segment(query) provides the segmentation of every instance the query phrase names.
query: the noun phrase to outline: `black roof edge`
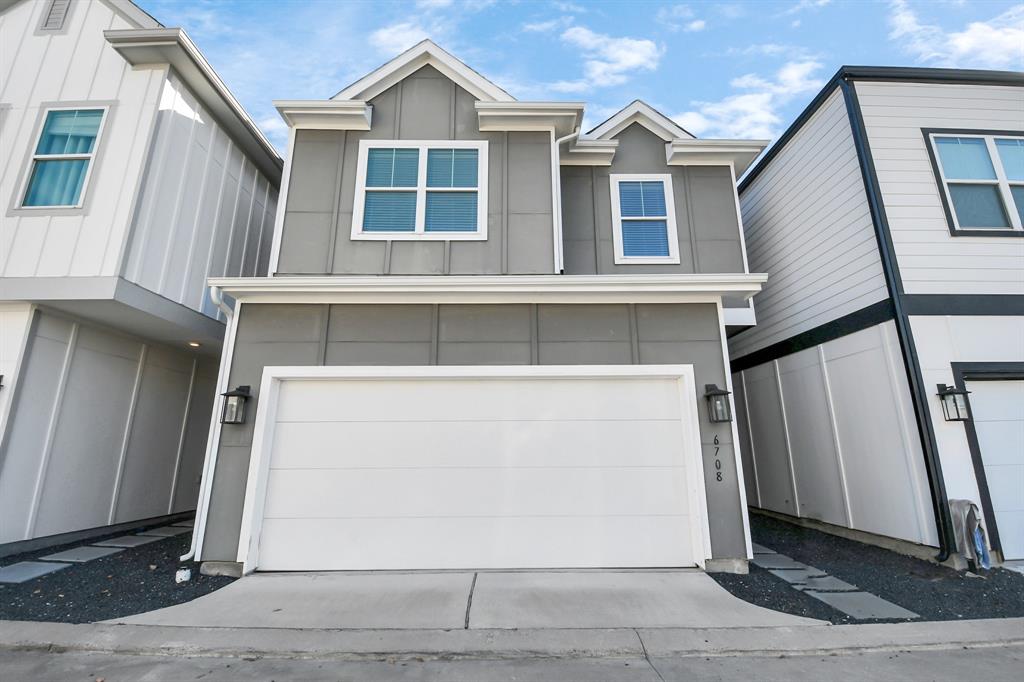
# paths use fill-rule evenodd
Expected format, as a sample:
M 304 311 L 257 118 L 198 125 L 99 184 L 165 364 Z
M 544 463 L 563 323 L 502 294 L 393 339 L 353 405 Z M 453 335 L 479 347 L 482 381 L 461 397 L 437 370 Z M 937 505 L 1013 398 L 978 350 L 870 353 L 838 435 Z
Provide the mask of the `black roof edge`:
M 738 192 L 742 193 L 816 111 L 837 86 L 840 80 L 952 83 L 1024 86 L 1024 72 L 939 68 L 870 66 L 843 65 L 833 76 L 794 121 L 744 176 L 738 186 Z

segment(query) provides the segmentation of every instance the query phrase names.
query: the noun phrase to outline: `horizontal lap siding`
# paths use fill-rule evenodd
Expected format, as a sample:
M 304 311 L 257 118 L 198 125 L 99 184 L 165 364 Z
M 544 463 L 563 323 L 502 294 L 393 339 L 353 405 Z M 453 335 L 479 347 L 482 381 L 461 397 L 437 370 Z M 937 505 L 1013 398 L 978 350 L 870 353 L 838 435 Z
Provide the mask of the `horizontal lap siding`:
M 749 186 L 741 193 L 741 205 L 751 272 L 768 272 L 768 282 L 754 300 L 759 324 L 730 339 L 730 353 L 735 359 L 885 299 L 887 294 L 871 218 L 852 135 L 841 92 L 837 89 Z
M 856 87 L 905 292 L 915 294 L 1024 294 L 1024 240 L 1015 237 L 951 237 L 940 197 L 941 189 L 931 167 L 922 128 L 1017 131 L 1024 133 L 1024 88 L 1006 86 L 861 82 Z

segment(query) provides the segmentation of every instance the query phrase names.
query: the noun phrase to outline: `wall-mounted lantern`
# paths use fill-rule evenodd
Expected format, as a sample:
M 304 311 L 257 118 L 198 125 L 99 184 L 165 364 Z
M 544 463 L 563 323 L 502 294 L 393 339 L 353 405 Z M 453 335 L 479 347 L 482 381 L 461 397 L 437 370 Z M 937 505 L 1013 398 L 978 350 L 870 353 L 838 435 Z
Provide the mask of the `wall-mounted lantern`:
M 221 424 L 243 424 L 245 420 L 245 405 L 251 394 L 251 387 L 248 385 L 243 385 L 222 394 L 225 399 L 223 406 Z
M 729 398 L 730 392 L 720 388 L 714 384 L 705 384 L 705 397 L 707 401 L 709 418 L 711 422 L 716 423 L 728 422 L 732 421 L 732 416 Z
M 938 384 L 938 395 L 941 401 L 945 419 L 947 421 L 968 421 L 970 418 L 969 410 L 966 397 L 969 391 L 944 384 Z

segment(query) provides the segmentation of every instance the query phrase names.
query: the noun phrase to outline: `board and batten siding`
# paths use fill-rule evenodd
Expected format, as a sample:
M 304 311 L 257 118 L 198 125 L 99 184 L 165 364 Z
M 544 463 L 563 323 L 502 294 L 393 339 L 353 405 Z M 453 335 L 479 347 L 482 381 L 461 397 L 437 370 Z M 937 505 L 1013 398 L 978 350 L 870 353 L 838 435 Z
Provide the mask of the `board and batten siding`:
M 73 3 L 61 32 L 35 34 L 48 2 L 20 2 L 0 14 L 0 160 L 0 263 L 0 277 L 54 277 L 109 276 L 118 274 L 133 205 L 153 123 L 153 114 L 166 77 L 166 68 L 134 69 L 106 43 L 102 31 L 137 28 L 111 9 L 107 3 L 98 1 Z M 110 105 L 81 210 L 16 210 L 46 105 L 75 106 Z
M 1024 294 L 1024 240 L 1017 238 L 951 236 L 940 196 L 942 190 L 932 169 L 922 128 L 962 129 L 966 132 L 991 130 L 1024 132 L 1024 87 L 990 85 L 878 82 L 857 82 L 855 86 L 881 191 L 893 245 L 906 294 Z
M 938 545 L 930 504 L 928 483 L 894 323 L 890 321 L 733 374 L 740 442 L 747 479 L 748 502 L 754 507 L 926 545 Z
M 735 359 L 868 306 L 888 297 L 866 194 L 843 97 L 838 87 L 740 195 L 750 271 L 768 273 L 768 282 L 754 300 L 758 325 L 730 338 L 730 355 Z
M 156 128 L 135 215 L 132 222 L 132 236 L 124 271 L 125 278 L 165 297 L 216 318 L 220 313 L 206 297 L 207 277 L 266 276 L 268 268 L 278 190 L 263 176 L 173 70 L 164 81 L 157 113 Z
M 187 511 L 195 509 L 216 382 L 216 363 L 182 351 L 47 312 L 37 311 L 30 331 L 8 429 L 0 453 L 0 544 Z

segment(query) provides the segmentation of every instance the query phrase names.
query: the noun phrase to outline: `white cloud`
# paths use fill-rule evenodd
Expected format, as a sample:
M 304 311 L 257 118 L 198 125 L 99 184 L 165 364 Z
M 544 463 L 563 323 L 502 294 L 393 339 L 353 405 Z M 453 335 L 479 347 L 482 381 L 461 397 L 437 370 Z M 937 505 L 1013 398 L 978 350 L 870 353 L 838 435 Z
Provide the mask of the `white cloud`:
M 528 23 L 523 24 L 521 28 L 524 32 L 535 32 L 539 33 L 550 32 L 562 27 L 566 26 L 572 22 L 572 17 L 562 17 L 545 21 Z
M 889 38 L 898 43 L 919 63 L 945 67 L 972 68 L 1002 68 L 1019 69 L 1024 68 L 1024 4 L 1015 6 L 986 22 L 979 21 L 971 22 L 960 31 L 947 31 L 936 25 L 922 23 L 913 9 L 903 0 L 893 0 L 889 19 L 890 29 Z
M 698 32 L 703 30 L 707 27 L 706 21 L 702 20 L 695 20 L 688 23 L 684 30 L 687 32 Z
M 453 4 L 453 0 L 416 0 L 415 4 L 418 9 L 426 10 L 441 9 L 449 7 Z
M 790 15 L 799 13 L 808 10 L 816 10 L 831 4 L 831 0 L 801 0 L 783 12 L 783 15 Z
M 379 52 L 390 57 L 395 56 L 430 36 L 429 31 L 421 25 L 411 22 L 402 22 L 380 28 L 370 34 L 369 39 L 370 44 Z
M 779 133 L 781 124 L 778 109 L 794 98 L 819 89 L 824 81 L 814 76 L 822 65 L 814 59 L 785 63 L 770 80 L 754 74 L 747 74 L 734 79 L 730 83 L 731 87 L 744 91 L 715 102 L 693 102 L 694 109 L 672 117 L 682 126 L 696 135 L 705 135 L 710 137 L 772 139 Z
M 587 9 L 581 5 L 568 1 L 557 1 L 552 3 L 555 8 L 556 9 L 563 12 L 576 13 L 586 13 Z
M 624 84 L 633 72 L 656 70 L 664 50 L 651 40 L 625 37 L 618 38 L 594 32 L 584 27 L 576 26 L 568 29 L 560 36 L 563 41 L 581 49 L 584 55 L 583 78 L 572 81 L 561 81 L 551 85 L 551 89 L 560 92 L 582 92 L 595 87 L 604 87 Z
M 687 5 L 683 4 L 660 7 L 656 15 L 656 21 L 672 31 L 677 31 L 682 30 L 688 32 L 695 32 L 703 30 L 707 25 L 707 21 L 697 18 L 693 9 Z

